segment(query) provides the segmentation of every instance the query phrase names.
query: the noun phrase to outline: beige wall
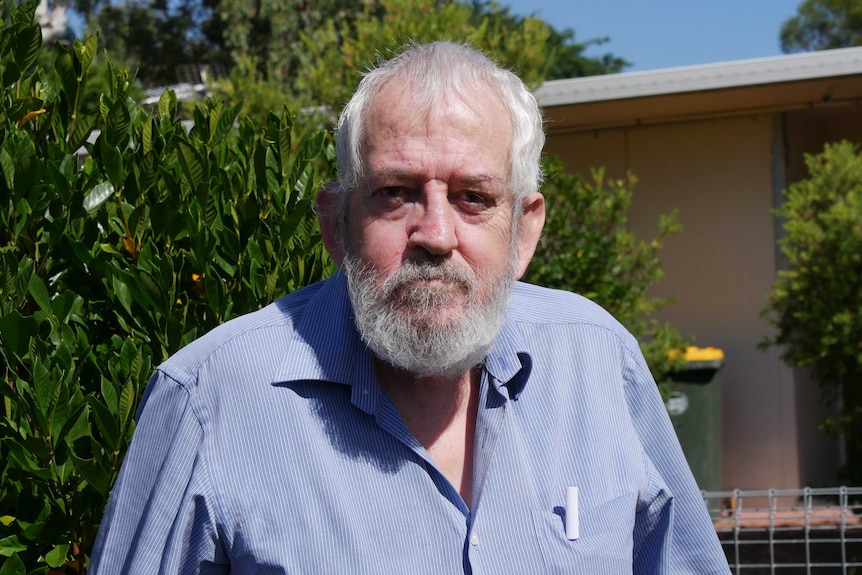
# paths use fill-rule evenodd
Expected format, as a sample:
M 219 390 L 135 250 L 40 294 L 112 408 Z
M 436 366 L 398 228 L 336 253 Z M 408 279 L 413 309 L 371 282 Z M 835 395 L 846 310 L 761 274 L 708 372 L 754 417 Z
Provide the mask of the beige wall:
M 769 329 L 759 315 L 776 270 L 773 221 L 772 156 L 774 115 L 764 114 L 711 120 L 645 126 L 574 134 L 552 134 L 546 150 L 561 157 L 571 170 L 587 174 L 590 166 L 607 165 L 610 176 L 619 176 L 629 169 L 640 179 L 632 203 L 632 228 L 641 237 L 651 237 L 656 233 L 658 216 L 678 207 L 685 232 L 667 242 L 664 252 L 665 277 L 656 288 L 656 295 L 673 295 L 677 302 L 662 314 L 686 333 L 694 334 L 696 345 L 722 347 L 726 352 L 726 365 L 722 378 L 723 411 L 724 481 L 725 488 L 790 488 L 800 486 L 793 373 L 781 363 L 775 350 L 759 351 L 757 346 Z

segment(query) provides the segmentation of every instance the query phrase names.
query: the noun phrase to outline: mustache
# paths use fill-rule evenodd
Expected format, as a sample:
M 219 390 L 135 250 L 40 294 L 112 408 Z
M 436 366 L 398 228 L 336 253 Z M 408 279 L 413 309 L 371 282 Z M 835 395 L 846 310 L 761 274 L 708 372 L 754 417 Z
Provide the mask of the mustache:
M 473 292 L 475 288 L 475 279 L 471 271 L 463 264 L 457 263 L 451 260 L 430 259 L 417 261 L 406 261 L 385 279 L 381 290 L 383 297 L 389 297 L 405 287 L 410 287 L 419 282 L 436 281 L 457 285 L 467 293 Z

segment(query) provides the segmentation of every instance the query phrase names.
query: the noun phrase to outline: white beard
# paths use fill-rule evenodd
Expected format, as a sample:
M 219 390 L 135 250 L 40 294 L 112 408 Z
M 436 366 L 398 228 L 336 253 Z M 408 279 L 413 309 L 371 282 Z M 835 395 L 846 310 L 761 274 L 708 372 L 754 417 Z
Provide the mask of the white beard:
M 377 273 L 351 255 L 346 255 L 342 267 L 347 279 L 349 296 L 353 305 L 355 325 L 363 340 L 376 356 L 397 368 L 419 376 L 457 376 L 482 363 L 491 347 L 505 319 L 505 313 L 514 282 L 514 257 L 510 257 L 504 273 L 491 286 L 490 293 L 478 295 L 479 281 L 467 266 L 444 259 L 431 258 L 420 262 L 406 262 L 383 281 L 382 286 Z

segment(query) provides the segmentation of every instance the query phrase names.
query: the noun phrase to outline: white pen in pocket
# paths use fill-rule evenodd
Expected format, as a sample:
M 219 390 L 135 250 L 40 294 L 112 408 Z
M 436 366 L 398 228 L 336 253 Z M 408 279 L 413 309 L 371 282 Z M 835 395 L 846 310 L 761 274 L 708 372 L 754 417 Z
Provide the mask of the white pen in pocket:
M 574 486 L 570 486 L 566 488 L 565 513 L 565 526 L 566 536 L 568 540 L 575 540 L 579 538 L 579 523 L 578 500 L 578 487 Z

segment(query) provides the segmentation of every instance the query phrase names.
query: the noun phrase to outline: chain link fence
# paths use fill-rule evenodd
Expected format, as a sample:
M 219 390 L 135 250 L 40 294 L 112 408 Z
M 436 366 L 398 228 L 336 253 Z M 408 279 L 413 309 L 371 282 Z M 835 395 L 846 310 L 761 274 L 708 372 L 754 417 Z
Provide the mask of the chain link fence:
M 703 492 L 704 499 L 734 574 L 755 575 L 777 574 L 782 575 L 809 574 L 862 575 L 862 488 L 850 487 L 819 489 L 810 488 L 791 490 L 770 489 L 757 491 L 743 490 Z

